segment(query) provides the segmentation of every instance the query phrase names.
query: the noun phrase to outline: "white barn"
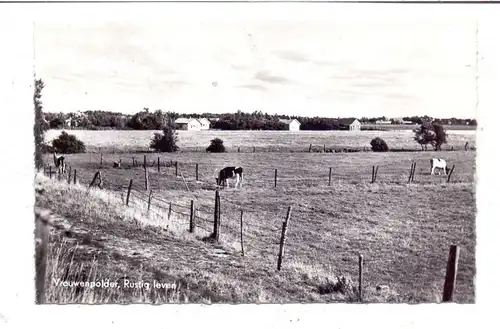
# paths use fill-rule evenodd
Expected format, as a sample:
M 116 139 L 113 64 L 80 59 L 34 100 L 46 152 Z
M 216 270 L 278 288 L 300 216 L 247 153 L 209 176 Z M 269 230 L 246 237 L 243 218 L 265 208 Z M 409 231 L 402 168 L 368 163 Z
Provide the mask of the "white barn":
M 294 119 L 280 119 L 279 121 L 282 123 L 284 123 L 289 131 L 299 131 L 301 123 L 298 120 Z
M 201 118 L 197 120 L 200 122 L 201 126 L 201 130 L 209 130 L 210 128 L 210 121 L 207 119 L 205 118 Z
M 179 118 L 175 120 L 176 129 L 183 130 L 194 131 L 198 131 L 202 130 L 202 126 L 200 122 L 200 121 L 197 120 L 192 118 Z

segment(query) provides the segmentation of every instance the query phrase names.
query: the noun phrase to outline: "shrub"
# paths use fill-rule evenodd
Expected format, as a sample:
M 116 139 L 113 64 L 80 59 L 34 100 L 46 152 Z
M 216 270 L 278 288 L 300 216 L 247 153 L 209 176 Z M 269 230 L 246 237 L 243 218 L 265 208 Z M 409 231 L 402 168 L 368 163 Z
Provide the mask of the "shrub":
M 56 152 L 54 148 L 50 145 L 44 143 L 44 144 L 41 145 L 41 152 L 44 153 L 48 153 L 52 154 L 52 153 Z
M 439 122 L 435 122 L 431 123 L 427 122 L 424 123 L 414 130 L 415 134 L 414 139 L 421 145 L 422 149 L 427 148 L 427 144 L 431 144 L 436 151 L 441 150 L 441 145 L 447 143 L 447 136 L 446 132 L 443 127 Z
M 212 140 L 211 139 L 211 144 L 206 148 L 206 152 L 218 153 L 222 153 L 225 152 L 225 147 L 223 144 L 223 140 L 219 139 L 221 138 L 216 138 Z
M 386 142 L 382 139 L 378 137 L 376 137 L 370 142 L 372 150 L 372 151 L 377 152 L 386 152 L 390 149 L 389 148 Z
M 55 152 L 64 154 L 71 153 L 84 153 L 86 150 L 84 143 L 76 138 L 74 135 L 70 135 L 64 131 L 63 131 L 60 136 L 52 141 L 52 147 Z
M 163 130 L 163 135 L 159 133 L 155 133 L 150 143 L 150 148 L 151 148 L 158 152 L 175 152 L 179 150 L 179 148 L 177 145 L 178 140 L 178 136 L 173 123 L 171 119 L 169 119 L 166 126 Z

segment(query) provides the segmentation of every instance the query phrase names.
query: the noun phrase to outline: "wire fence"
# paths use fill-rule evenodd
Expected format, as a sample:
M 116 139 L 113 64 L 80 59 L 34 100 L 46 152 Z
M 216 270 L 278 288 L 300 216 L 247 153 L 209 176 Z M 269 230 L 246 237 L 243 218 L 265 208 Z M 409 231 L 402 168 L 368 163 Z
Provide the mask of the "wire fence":
M 62 172 L 54 171 L 51 165 L 43 169 L 43 173 L 51 178 L 73 184 L 104 189 L 113 195 L 136 214 L 153 217 L 167 230 L 175 227 L 209 237 L 215 237 L 217 228 L 221 234 L 215 238 L 241 251 L 241 254 L 260 258 L 271 266 L 276 266 L 276 258 L 278 258 L 278 271 L 285 253 L 287 262 L 292 263 L 310 258 L 319 251 L 317 245 L 328 245 L 328 237 L 330 233 L 315 229 L 294 229 L 286 233 L 292 206 L 279 207 L 272 211 L 263 209 L 251 209 L 237 201 L 228 197 L 220 197 L 218 189 L 215 193 L 215 198 L 210 200 L 206 199 L 188 200 L 184 202 L 167 200 L 160 193 L 168 185 L 163 181 L 156 181 L 146 178 L 148 190 L 140 184 L 130 184 L 135 180 L 132 178 L 127 182 L 120 173 L 107 171 L 101 176 L 101 170 L 92 175 L 86 174 L 79 175 L 75 167 Z M 348 251 L 334 247 L 327 252 L 343 262 L 344 272 L 356 277 L 356 269 L 360 274 L 365 269 L 375 269 L 380 260 L 369 255 L 360 256 Z M 310 218 L 333 217 L 334 213 L 308 206 L 295 204 L 292 209 L 295 214 L 291 226 L 304 227 L 319 224 Z M 362 277 L 359 273 L 360 282 L 358 290 L 361 301 Z M 141 176 L 136 173 L 132 176 L 141 181 Z M 166 181 L 179 183 L 179 179 L 175 180 L 171 178 Z M 285 237 L 288 237 L 285 250 Z M 307 234 L 308 238 L 304 239 L 303 234 Z M 308 224 L 303 218 L 309 218 Z M 334 222 L 328 224 L 335 226 Z

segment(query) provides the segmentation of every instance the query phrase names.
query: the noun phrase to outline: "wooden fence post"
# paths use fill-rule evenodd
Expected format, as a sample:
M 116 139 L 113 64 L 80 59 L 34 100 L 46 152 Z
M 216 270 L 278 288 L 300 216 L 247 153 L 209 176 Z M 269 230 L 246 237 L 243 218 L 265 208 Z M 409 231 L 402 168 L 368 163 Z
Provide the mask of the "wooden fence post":
M 358 285 L 359 301 L 362 302 L 363 300 L 363 255 L 361 254 L 359 254 L 359 258 L 358 262 L 359 268 Z
M 151 190 L 150 189 L 149 198 L 148 196 L 148 201 L 147 214 L 149 214 L 151 205 L 152 195 L 153 191 Z
M 145 190 L 147 191 L 149 187 L 149 184 L 147 168 L 148 167 L 144 166 L 144 176 L 145 186 Z
M 102 179 L 101 172 L 99 171 L 97 171 L 94 176 L 89 186 L 89 188 L 95 185 L 95 184 L 100 188 L 102 188 Z
M 217 204 L 218 210 L 217 209 L 218 221 L 218 231 L 217 240 L 218 242 L 220 234 L 221 220 L 221 205 L 220 194 L 218 194 L 218 200 Z
M 283 257 L 284 253 L 284 248 L 288 223 L 291 215 L 291 211 L 292 207 L 290 205 L 287 212 L 287 216 L 284 222 L 283 221 L 282 232 L 280 242 L 280 246 L 279 251 L 277 268 L 279 272 L 281 270 Z
M 464 148 L 466 152 L 468 150 L 468 146 L 469 142 L 466 142 Z
M 373 184 L 375 180 L 375 166 L 372 166 L 372 178 L 371 183 Z
M 452 168 L 448 174 L 448 177 L 447 182 L 450 182 L 451 176 L 455 168 L 455 165 L 453 165 Z
M 219 239 L 219 196 L 220 198 L 218 189 L 217 191 L 216 189 L 215 194 L 214 214 L 214 225 L 213 236 L 217 242 Z
M 310 144 L 309 148 L 309 152 L 313 151 L 312 150 L 312 144 Z
M 71 167 L 69 168 L 68 177 L 68 184 L 71 184 Z
M 160 171 L 160 157 L 158 157 L 157 162 L 157 167 L 159 173 Z
M 411 177 L 411 182 L 414 182 L 414 178 L 416 167 L 416 162 L 414 162 L 413 165 L 413 169 Z
M 169 202 L 169 207 L 168 211 L 167 224 L 167 226 L 170 220 L 172 208 L 172 202 Z
M 324 143 L 323 152 L 326 152 L 326 145 Z
M 78 170 L 74 169 L 73 179 L 73 183 L 76 184 L 77 182 L 77 171 Z
M 244 258 L 244 250 L 243 233 L 243 216 L 244 212 L 242 209 L 240 212 L 240 232 L 241 250 L 242 255 Z
M 459 251 L 459 247 L 455 245 L 451 245 L 450 248 L 448 260 L 445 280 L 443 293 L 443 297 L 442 302 L 453 302 L 453 295 L 455 287 L 458 265 Z
M 196 181 L 199 181 L 199 165 L 200 164 L 196 163 Z
M 175 164 L 175 175 L 177 178 L 178 174 L 178 161 L 176 161 Z
M 132 167 L 135 167 L 135 163 L 136 165 L 135 161 L 135 157 L 132 157 Z
M 49 165 L 49 178 L 52 179 L 52 165 Z
M 331 186 L 332 170 L 332 167 L 330 167 L 329 170 L 329 179 L 328 186 Z
M 409 175 L 408 180 L 408 184 L 411 182 L 413 173 L 414 163 L 415 162 L 412 162 Z
M 240 153 L 240 147 L 238 147 L 238 153 Z
M 256 150 L 254 145 L 253 148 L 253 153 L 255 153 L 255 149 Z
M 133 181 L 133 179 L 130 179 L 130 180 L 127 193 L 126 202 L 127 207 L 129 204 L 130 195 L 132 187 Z
M 275 169 L 274 182 L 274 187 L 277 187 L 277 169 Z
M 39 304 L 45 303 L 45 287 L 46 273 L 47 251 L 48 247 L 49 233 L 47 223 L 41 218 L 41 214 L 36 214 L 35 221 L 35 236 L 37 240 L 36 249 L 36 303 Z
M 191 200 L 190 209 L 190 222 L 189 231 L 190 233 L 194 233 L 195 231 L 195 224 L 194 207 L 194 200 Z
M 100 166 L 104 165 L 103 164 L 103 155 L 101 151 L 100 156 Z

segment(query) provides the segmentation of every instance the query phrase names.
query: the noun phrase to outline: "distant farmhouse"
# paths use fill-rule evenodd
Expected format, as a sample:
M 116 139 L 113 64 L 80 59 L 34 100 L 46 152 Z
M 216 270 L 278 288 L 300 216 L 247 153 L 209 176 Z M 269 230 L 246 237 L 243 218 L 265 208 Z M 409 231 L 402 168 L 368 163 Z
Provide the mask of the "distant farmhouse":
M 209 130 L 210 128 L 210 122 L 208 119 L 204 118 L 199 119 L 189 118 L 179 118 L 175 120 L 176 128 L 176 129 L 181 130 L 198 131 L 205 130 Z
M 406 125 L 415 124 L 411 121 L 408 121 L 404 120 L 401 118 L 396 118 L 392 120 L 393 125 L 394 124 L 398 124 L 400 125 L 404 124 Z
M 392 124 L 393 123 L 389 120 L 378 120 L 374 123 L 377 124 L 384 124 L 384 125 L 388 124 Z
M 279 119 L 279 122 L 284 123 L 288 131 L 299 131 L 301 123 L 298 120 L 294 119 Z
M 202 118 L 197 120 L 199 121 L 201 125 L 201 129 L 204 130 L 209 130 L 210 128 L 210 122 L 209 120 L 205 118 Z
M 346 118 L 342 119 L 339 119 L 338 122 L 339 129 L 342 130 L 358 131 L 361 130 L 361 124 L 359 120 L 355 118 Z

